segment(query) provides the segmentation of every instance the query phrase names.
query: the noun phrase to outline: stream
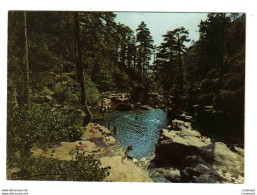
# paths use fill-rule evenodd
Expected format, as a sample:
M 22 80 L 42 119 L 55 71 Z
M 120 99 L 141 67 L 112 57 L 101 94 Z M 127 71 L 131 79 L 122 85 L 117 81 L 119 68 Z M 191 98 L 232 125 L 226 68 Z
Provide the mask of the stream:
M 160 134 L 160 130 L 167 125 L 167 119 L 166 112 L 161 109 L 153 109 L 151 110 L 143 110 L 121 111 L 115 111 L 110 113 L 106 113 L 102 116 L 98 113 L 99 118 L 93 121 L 108 128 L 109 128 L 112 132 L 115 126 L 117 128 L 116 139 L 121 143 L 124 148 L 126 148 L 131 145 L 134 149 L 128 153 L 132 157 L 138 159 L 145 157 L 149 157 L 153 155 L 155 151 L 155 145 L 158 140 Z M 94 114 L 97 115 L 97 113 Z

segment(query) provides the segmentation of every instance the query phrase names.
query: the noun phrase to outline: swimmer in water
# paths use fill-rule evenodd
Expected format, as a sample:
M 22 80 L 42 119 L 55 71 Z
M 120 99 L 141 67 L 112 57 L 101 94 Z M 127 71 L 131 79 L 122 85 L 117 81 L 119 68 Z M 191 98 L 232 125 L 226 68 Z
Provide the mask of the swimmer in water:
M 117 130 L 117 128 L 114 124 L 114 128 L 113 131 L 115 137 Z

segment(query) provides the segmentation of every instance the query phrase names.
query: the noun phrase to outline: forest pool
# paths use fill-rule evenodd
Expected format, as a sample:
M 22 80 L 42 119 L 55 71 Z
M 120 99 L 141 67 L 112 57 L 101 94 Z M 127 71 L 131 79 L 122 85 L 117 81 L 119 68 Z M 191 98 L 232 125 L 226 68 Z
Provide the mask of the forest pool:
M 114 126 L 117 128 L 116 139 L 121 143 L 124 148 L 130 146 L 134 147 L 132 151 L 128 153 L 132 158 L 140 159 L 144 157 L 148 157 L 153 155 L 155 151 L 155 145 L 158 140 L 160 134 L 160 130 L 167 125 L 167 117 L 166 112 L 161 109 L 154 109 L 150 110 L 143 110 L 121 111 L 117 111 L 105 114 L 102 118 L 96 119 L 93 121 L 108 128 L 113 132 Z

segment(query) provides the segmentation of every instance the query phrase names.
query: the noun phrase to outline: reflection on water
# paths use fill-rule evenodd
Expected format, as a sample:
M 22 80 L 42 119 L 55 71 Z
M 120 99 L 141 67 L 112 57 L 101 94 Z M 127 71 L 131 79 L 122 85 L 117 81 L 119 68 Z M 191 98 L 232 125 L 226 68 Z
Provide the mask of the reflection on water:
M 135 158 L 140 159 L 144 157 L 147 157 L 152 155 L 155 149 L 155 144 L 158 140 L 160 133 L 161 128 L 167 125 L 167 119 L 166 114 L 163 110 L 159 109 L 155 109 L 151 110 L 145 110 L 121 111 L 117 111 L 110 113 L 103 118 L 95 120 L 99 124 L 109 128 L 113 131 L 114 125 L 117 129 L 116 137 L 125 149 L 129 146 L 133 146 L 133 150 L 128 154 Z

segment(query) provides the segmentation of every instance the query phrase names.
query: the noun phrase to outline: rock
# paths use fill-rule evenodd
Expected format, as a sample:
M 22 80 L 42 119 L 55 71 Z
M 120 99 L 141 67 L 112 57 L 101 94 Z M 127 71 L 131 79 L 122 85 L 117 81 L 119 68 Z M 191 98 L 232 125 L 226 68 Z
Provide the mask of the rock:
M 172 138 L 172 142 L 175 143 L 182 144 L 180 145 L 190 146 L 198 148 L 200 148 L 208 145 L 206 143 L 201 141 L 200 138 L 197 137 L 192 135 L 179 135 Z
M 134 157 L 132 161 L 135 163 L 137 163 L 140 162 L 136 159 Z
M 108 98 L 103 98 L 101 101 L 101 108 L 104 108 L 106 111 L 111 109 L 113 105 L 112 102 L 112 100 Z
M 113 136 L 110 136 L 106 137 L 106 142 L 108 145 L 112 145 L 116 143 L 117 141 Z
M 170 181 L 171 182 L 180 182 L 180 176 L 181 178 L 180 171 L 177 169 L 175 169 L 171 167 L 172 168 L 161 168 L 149 169 L 148 171 L 151 178 L 155 178 L 155 181 L 157 177 L 158 178 L 162 180 L 164 180 L 161 178 L 164 178 Z M 159 182 L 164 182 L 162 181 L 156 181 Z
M 191 167 L 186 167 L 185 169 L 181 171 L 181 178 L 183 182 L 193 182 L 202 183 L 206 183 L 203 178 L 205 178 L 208 176 L 206 175 L 214 177 L 219 181 L 220 181 L 220 177 L 217 175 L 213 175 L 213 171 L 207 166 L 203 164 L 196 164 L 195 166 Z M 201 176 L 202 174 L 202 178 Z
M 192 177 L 194 176 L 198 176 L 207 172 L 210 171 L 210 168 L 207 166 L 203 164 L 198 164 L 192 167 L 186 167 L 186 169 L 182 170 L 187 173 L 187 175 Z
M 235 152 L 231 151 L 224 143 L 220 142 L 213 142 L 208 138 L 203 136 L 197 131 L 190 130 L 174 131 L 169 131 L 163 128 L 163 131 L 158 142 L 156 146 L 156 158 L 150 163 L 156 166 L 154 167 L 170 167 L 170 166 L 178 168 L 181 170 L 181 178 L 183 182 L 206 182 L 239 183 L 243 181 L 244 173 L 244 166 L 243 149 L 237 148 L 236 147 Z
M 207 110 L 213 110 L 213 106 L 205 106 L 203 107 Z
M 143 105 L 139 107 L 142 109 L 147 110 L 152 110 L 153 108 L 147 105 Z
M 83 134 L 80 139 L 83 140 L 89 140 L 90 138 L 97 137 L 103 137 L 103 135 L 101 131 L 98 131 L 100 130 L 96 127 L 99 125 L 93 125 L 95 124 L 92 123 L 88 124 L 85 128 L 84 126 L 83 133 Z M 104 127 L 101 128 L 104 129 Z M 96 133 L 91 133 L 94 132 Z
M 173 131 L 175 130 L 169 131 L 165 129 L 163 129 L 163 131 L 162 135 L 164 138 L 165 139 L 169 139 L 174 138 L 178 133 L 179 135 L 179 131 Z
M 221 181 L 220 177 L 217 176 L 217 175 L 206 173 L 207 174 L 203 174 L 199 176 L 193 176 L 194 182 L 199 183 L 220 183 Z
M 116 104 L 117 103 L 128 103 L 130 99 L 130 97 L 131 97 L 129 93 L 118 93 L 116 94 L 112 93 L 114 94 L 109 94 L 107 98 L 112 100 L 112 102 Z
M 244 149 L 240 148 L 241 147 L 234 146 L 234 149 L 239 155 L 244 156 Z
M 151 178 L 149 177 L 147 173 L 144 169 L 139 167 L 131 161 L 130 161 L 119 156 L 115 156 L 113 157 L 103 157 L 99 159 L 101 161 L 102 165 L 102 167 L 105 167 L 110 166 L 111 167 L 110 171 L 110 175 L 106 178 L 106 181 L 115 182 L 153 182 Z
M 198 163 L 202 164 L 206 164 L 206 163 L 201 156 L 191 155 L 189 156 L 187 156 L 184 161 L 183 163 L 187 166 L 193 165 L 196 164 L 200 164 Z
M 154 182 L 159 183 L 172 183 L 170 181 L 165 178 L 161 176 L 156 177 L 158 176 L 151 176 L 151 178 Z
M 185 119 L 191 121 L 192 121 L 193 117 L 191 116 L 186 116 Z
M 185 122 L 184 125 L 188 130 L 192 130 L 192 127 L 191 122 Z
M 89 139 L 89 141 L 95 143 L 97 147 L 102 148 L 107 148 L 108 146 L 106 143 L 105 139 L 103 138 L 105 137 L 93 137 Z
M 214 162 L 213 168 L 217 170 L 221 170 L 231 174 L 232 177 L 238 177 L 239 175 L 243 176 L 244 172 L 244 158 L 238 154 L 234 152 L 231 151 L 224 143 L 220 142 L 216 142 L 211 144 L 206 147 L 201 148 L 201 153 L 210 159 Z
M 153 156 L 145 157 L 141 158 L 138 162 L 138 165 L 143 168 L 146 169 L 150 166 L 151 159 L 152 160 L 155 156 L 156 155 L 151 155 Z
M 193 108 L 199 108 L 201 106 L 199 105 L 193 105 Z
M 196 165 L 194 168 L 197 172 L 201 173 L 205 173 L 211 170 L 210 169 L 208 166 L 207 166 L 203 164 L 199 164 L 201 163 L 197 164 Z
M 85 155 L 91 155 L 92 153 L 96 153 L 100 154 L 103 152 L 95 143 L 88 141 L 77 141 L 75 142 L 61 142 L 60 145 L 56 146 L 51 150 L 49 150 L 45 151 L 39 148 L 33 148 L 32 151 L 34 157 L 57 158 L 55 159 L 64 160 L 71 160 L 73 155 L 77 149 L 82 151 L 85 152 Z M 73 154 L 72 152 L 73 150 Z
M 175 120 L 172 121 L 173 130 L 174 129 L 180 129 L 180 130 L 184 128 L 184 124 L 185 122 L 184 121 L 175 119 Z
M 177 169 L 169 168 L 171 169 L 166 170 L 163 175 L 163 177 L 167 179 L 172 182 L 179 182 L 181 177 L 180 171 Z

